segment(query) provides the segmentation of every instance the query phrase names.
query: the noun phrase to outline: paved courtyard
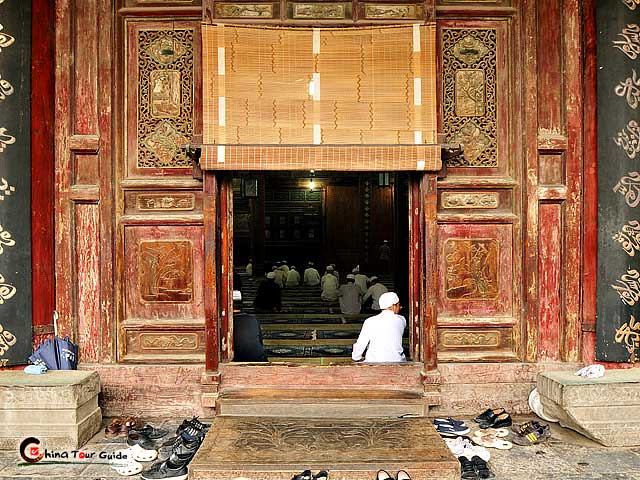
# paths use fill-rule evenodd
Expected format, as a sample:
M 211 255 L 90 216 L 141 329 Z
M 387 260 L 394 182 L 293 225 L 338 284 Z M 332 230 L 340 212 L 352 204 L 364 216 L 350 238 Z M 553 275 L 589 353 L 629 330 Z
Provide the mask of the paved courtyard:
M 491 458 L 488 464 L 496 474 L 496 479 L 503 480 L 640 480 L 640 447 L 632 448 L 609 448 L 603 447 L 570 430 L 562 428 L 555 423 L 552 427 L 552 438 L 545 443 L 537 446 L 527 447 L 514 446 L 512 450 L 501 450 L 491 449 Z M 126 478 L 119 475 L 107 465 L 87 462 L 69 465 L 38 465 L 23 467 L 16 466 L 21 460 L 17 451 L 2 451 L 0 455 L 0 480 L 27 479 L 70 479 L 109 480 Z M 126 447 L 124 439 L 106 439 L 100 431 L 82 450 L 86 452 L 110 452 Z M 181 419 L 152 421 L 147 419 L 150 423 L 174 430 Z M 127 478 L 139 479 L 139 475 Z M 518 422 L 525 420 L 519 417 Z

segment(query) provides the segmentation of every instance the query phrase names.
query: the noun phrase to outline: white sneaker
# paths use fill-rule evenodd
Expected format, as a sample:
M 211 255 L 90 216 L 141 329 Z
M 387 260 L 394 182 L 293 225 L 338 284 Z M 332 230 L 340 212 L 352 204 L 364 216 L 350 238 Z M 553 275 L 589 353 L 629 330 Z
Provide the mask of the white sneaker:
M 481 458 L 486 462 L 488 462 L 490 458 L 490 454 L 489 450 L 481 446 L 475 446 L 471 445 L 464 448 L 461 456 L 465 456 L 470 461 L 473 456 L 477 456 Z

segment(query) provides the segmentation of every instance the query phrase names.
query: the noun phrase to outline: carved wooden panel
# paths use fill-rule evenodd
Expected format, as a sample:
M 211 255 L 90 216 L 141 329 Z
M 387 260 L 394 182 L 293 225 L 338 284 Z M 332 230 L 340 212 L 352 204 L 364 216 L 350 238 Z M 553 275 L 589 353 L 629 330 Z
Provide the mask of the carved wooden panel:
M 202 213 L 202 197 L 201 192 L 169 191 L 130 191 L 125 194 L 125 213 L 130 214 L 139 213 L 152 215 L 179 214 L 198 214 Z
M 125 231 L 125 274 L 124 283 L 126 302 L 125 322 L 131 319 L 159 319 L 178 322 L 185 319 L 200 319 L 204 318 L 202 281 L 203 275 L 203 243 L 202 228 L 195 226 L 126 226 Z
M 155 326 L 147 327 L 141 326 L 127 329 L 125 361 L 143 362 L 156 361 L 202 362 L 204 358 L 205 335 L 204 328 L 190 327 L 179 328 L 167 326 Z
M 394 3 L 390 4 L 372 3 L 363 3 L 363 18 L 370 20 L 404 20 L 419 19 L 423 17 L 423 9 L 421 4 L 400 4 Z
M 446 317 L 461 317 L 461 323 L 469 316 L 494 317 L 512 316 L 513 279 L 512 252 L 512 225 L 502 225 L 444 224 L 439 226 L 438 255 L 440 285 L 438 303 L 439 315 Z
M 511 24 L 504 20 L 443 20 L 438 22 L 441 59 L 439 67 L 440 82 L 439 87 L 442 131 L 448 141 L 459 142 L 465 146 L 464 155 L 448 162 L 452 176 L 476 174 L 480 175 L 503 176 L 510 175 L 515 167 L 516 144 L 513 137 L 515 133 L 512 112 L 516 105 L 513 86 L 512 64 L 517 58 L 512 54 L 510 38 Z
M 512 328 L 485 327 L 472 329 L 462 328 L 438 328 L 438 356 L 440 361 L 466 361 L 473 360 L 480 361 L 484 360 L 488 361 L 502 359 L 515 359 Z
M 200 121 L 197 117 L 201 79 L 199 75 L 200 49 L 199 28 L 195 23 L 182 21 L 172 23 L 164 21 L 152 22 L 129 22 L 128 27 L 127 45 L 128 53 L 126 72 L 127 78 L 127 113 L 126 120 L 128 175 L 147 175 L 168 174 L 191 175 L 191 162 L 180 147 L 190 141 L 193 135 L 199 132 Z
M 217 18 L 265 19 L 270 19 L 274 18 L 277 11 L 277 5 L 270 3 L 221 3 L 215 2 L 215 13 Z
M 290 4 L 290 17 L 297 20 L 309 19 L 310 20 L 318 19 L 329 20 L 343 20 L 351 16 L 351 3 L 312 3 L 308 2 L 304 3 L 299 3 L 295 2 Z
M 144 303 L 159 302 L 191 302 L 193 297 L 193 278 L 192 257 L 193 249 L 190 241 L 142 241 L 139 243 L 138 268 L 139 300 Z
M 504 198 L 501 206 L 500 192 L 466 192 L 446 191 L 441 193 L 441 208 L 445 210 L 458 209 L 497 209 L 504 206 L 506 202 Z

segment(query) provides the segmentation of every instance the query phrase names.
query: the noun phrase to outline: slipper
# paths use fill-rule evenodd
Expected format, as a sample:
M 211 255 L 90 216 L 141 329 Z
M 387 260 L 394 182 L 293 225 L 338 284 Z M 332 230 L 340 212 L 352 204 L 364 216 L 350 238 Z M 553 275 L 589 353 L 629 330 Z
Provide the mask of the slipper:
M 483 431 L 487 433 L 493 435 L 497 437 L 507 437 L 509 434 L 509 430 L 506 428 L 488 428 Z
M 143 468 L 139 462 L 132 460 L 122 463 L 116 463 L 111 465 L 111 468 L 115 470 L 119 474 L 123 476 L 131 476 L 136 475 L 142 472 Z
M 396 477 L 396 480 L 411 480 L 411 478 L 407 472 L 403 470 L 399 470 Z
M 117 437 L 120 433 L 123 426 L 123 417 L 115 417 L 105 428 L 105 436 L 108 438 L 112 438 Z
M 376 480 L 394 480 L 388 472 L 384 470 L 378 470 L 378 471 L 376 475 Z
M 125 454 L 129 457 L 138 462 L 149 462 L 155 460 L 158 456 L 157 450 L 144 449 L 141 445 L 134 445 L 126 449 L 117 451 Z
M 481 446 L 489 448 L 494 448 L 503 450 L 507 450 L 513 447 L 512 443 L 504 440 L 493 435 L 488 434 L 482 435 L 474 435 L 473 438 L 474 443 Z

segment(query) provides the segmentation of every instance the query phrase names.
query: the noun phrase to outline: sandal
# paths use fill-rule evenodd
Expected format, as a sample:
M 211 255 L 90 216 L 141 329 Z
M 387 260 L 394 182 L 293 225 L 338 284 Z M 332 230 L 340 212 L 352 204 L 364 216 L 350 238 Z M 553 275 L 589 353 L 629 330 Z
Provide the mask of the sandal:
M 378 470 L 377 474 L 376 475 L 376 480 L 393 480 L 393 479 L 389 473 L 387 471 L 383 470 Z
M 105 437 L 109 438 L 113 438 L 118 437 L 120 433 L 123 425 L 123 421 L 122 417 L 115 417 L 105 428 Z
M 144 449 L 141 445 L 134 445 L 126 449 L 117 451 L 126 455 L 134 460 L 138 462 L 149 462 L 155 460 L 158 456 L 157 450 Z
M 142 472 L 143 468 L 141 464 L 134 460 L 129 460 L 128 462 L 112 464 L 111 467 L 113 469 L 119 474 L 123 476 L 131 476 L 136 475 Z
M 502 438 L 503 437 L 507 437 L 509 434 L 509 430 L 506 428 L 488 428 L 483 431 L 494 436 Z
M 512 443 L 496 436 L 492 434 L 488 434 L 481 432 L 476 432 L 472 438 L 474 443 L 481 446 L 489 448 L 494 448 L 503 450 L 507 450 L 513 447 Z

